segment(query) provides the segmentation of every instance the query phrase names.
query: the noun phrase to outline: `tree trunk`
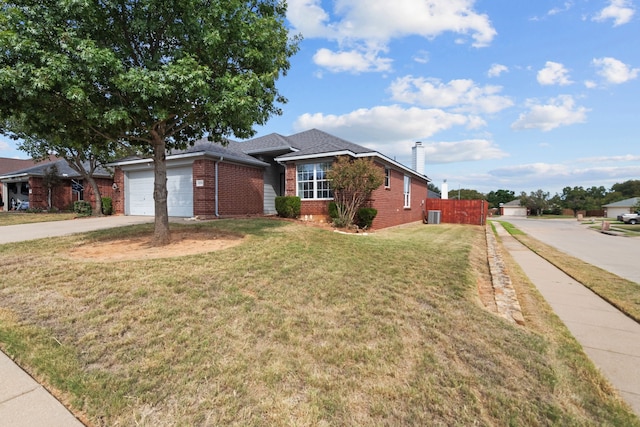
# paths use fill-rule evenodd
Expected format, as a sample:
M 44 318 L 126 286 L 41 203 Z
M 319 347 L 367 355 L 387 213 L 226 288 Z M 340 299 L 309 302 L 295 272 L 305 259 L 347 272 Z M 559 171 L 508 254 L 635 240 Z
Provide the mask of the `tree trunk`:
M 82 176 L 83 180 L 89 183 L 93 191 L 95 200 L 92 209 L 92 216 L 103 216 L 101 194 L 99 187 L 93 176 L 96 167 L 95 160 L 90 161 L 90 171 L 87 171 L 84 166 L 84 160 L 77 154 L 73 156 L 73 160 L 66 159 L 68 165 Z
M 98 185 L 96 181 L 93 176 L 88 174 L 84 179 L 86 179 L 91 187 L 92 188 L 95 200 L 92 212 L 92 216 L 104 216 L 102 210 L 102 206 L 101 193 Z
M 168 214 L 167 199 L 168 192 L 167 187 L 166 152 L 166 145 L 164 139 L 156 132 L 152 132 L 153 141 L 154 175 L 154 198 L 155 218 L 154 233 L 152 243 L 155 246 L 163 246 L 170 243 L 170 235 Z

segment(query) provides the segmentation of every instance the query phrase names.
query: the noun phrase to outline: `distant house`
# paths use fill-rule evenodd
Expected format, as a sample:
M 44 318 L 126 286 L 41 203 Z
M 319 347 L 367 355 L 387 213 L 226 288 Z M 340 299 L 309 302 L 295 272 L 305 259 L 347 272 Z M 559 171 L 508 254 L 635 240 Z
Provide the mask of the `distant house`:
M 520 199 L 517 199 L 500 205 L 500 215 L 504 216 L 508 216 L 527 217 L 527 208 L 521 205 Z
M 607 218 L 615 218 L 626 213 L 630 213 L 634 211 L 634 207 L 639 203 L 640 197 L 633 197 L 631 198 L 612 203 L 603 205 L 603 209 L 605 210 L 604 215 Z
M 354 158 L 370 158 L 384 174 L 384 182 L 372 195 L 368 205 L 379 210 L 373 226 L 380 228 L 421 220 L 427 197 L 429 178 L 375 151 L 315 129 L 288 136 L 273 134 L 243 142 L 229 141 L 227 146 L 200 141 L 188 149 L 171 152 L 167 157 L 168 210 L 170 216 L 190 216 L 213 217 L 264 214 L 275 214 L 275 197 L 286 195 L 301 197 L 301 216 L 306 219 L 324 221 L 328 219 L 328 206 L 334 195 L 325 174 L 339 155 Z M 116 192 L 114 198 L 115 212 L 130 215 L 154 215 L 153 188 L 153 162 L 147 158 L 128 158 L 114 163 Z
M 83 200 L 93 203 L 94 199 L 93 192 L 78 173 L 69 166 L 66 160 L 60 159 L 52 161 L 34 164 L 34 161 L 26 161 L 22 168 L 0 175 L 0 182 L 2 189 L 2 199 L 4 203 L 2 210 L 7 211 L 17 209 L 48 209 L 49 190 L 44 186 L 43 177 L 54 164 L 58 170 L 58 174 L 61 180 L 60 185 L 53 188 L 51 197 L 52 207 L 62 210 L 71 209 L 74 201 Z M 102 197 L 111 196 L 113 181 L 109 172 L 104 169 L 99 169 L 94 176 L 99 185 Z

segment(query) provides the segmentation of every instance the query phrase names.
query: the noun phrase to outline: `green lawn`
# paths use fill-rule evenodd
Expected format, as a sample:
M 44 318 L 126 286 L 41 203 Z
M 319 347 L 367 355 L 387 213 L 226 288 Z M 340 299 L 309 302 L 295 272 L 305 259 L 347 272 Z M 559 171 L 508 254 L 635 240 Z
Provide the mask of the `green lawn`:
M 150 225 L 0 246 L 0 276 L 16 280 L 0 280 L 0 347 L 62 396 L 69 405 L 95 425 L 379 426 L 454 425 L 581 425 L 640 426 L 640 422 L 619 399 L 529 282 L 515 275 L 527 325 L 518 327 L 486 311 L 479 302 L 477 287 L 485 245 L 483 227 L 450 225 L 426 226 L 420 224 L 375 232 L 368 235 L 347 235 L 290 222 L 254 219 L 216 221 L 171 227 L 204 227 L 243 235 L 243 243 L 232 248 L 202 255 L 140 261 L 96 262 L 71 257 L 67 252 L 93 241 L 150 232 Z

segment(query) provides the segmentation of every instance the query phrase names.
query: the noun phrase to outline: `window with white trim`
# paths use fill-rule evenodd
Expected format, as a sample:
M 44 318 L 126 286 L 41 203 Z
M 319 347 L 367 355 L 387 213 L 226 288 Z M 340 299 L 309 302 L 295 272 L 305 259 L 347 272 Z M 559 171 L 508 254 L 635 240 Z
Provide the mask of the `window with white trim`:
M 327 178 L 327 173 L 331 167 L 331 162 L 324 163 L 310 163 L 297 165 L 297 196 L 304 200 L 317 199 L 333 199 L 333 192 L 330 185 L 330 182 Z
M 390 188 L 390 181 L 391 173 L 391 169 L 387 167 L 385 167 L 384 183 L 384 187 L 386 188 Z
M 404 208 L 410 208 L 410 203 L 411 193 L 410 195 L 411 189 L 411 178 L 405 174 L 404 179 Z

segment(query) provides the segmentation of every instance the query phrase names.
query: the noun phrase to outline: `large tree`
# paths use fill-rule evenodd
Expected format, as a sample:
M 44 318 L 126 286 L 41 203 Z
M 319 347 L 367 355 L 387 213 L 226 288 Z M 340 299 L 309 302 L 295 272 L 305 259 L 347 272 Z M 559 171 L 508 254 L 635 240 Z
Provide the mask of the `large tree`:
M 56 0 L 42 2 L 22 1 L 2 1 L 0 9 L 0 117 L 4 134 L 10 132 L 12 123 L 21 122 L 22 129 L 35 138 L 43 139 L 55 135 L 62 140 L 69 128 L 75 136 L 83 129 L 91 133 L 91 143 L 107 144 L 115 141 L 136 146 L 154 159 L 155 244 L 162 245 L 170 241 L 167 205 L 166 152 L 173 148 L 182 148 L 204 136 L 223 142 L 228 135 L 246 139 L 254 134 L 253 125 L 264 124 L 272 115 L 282 113 L 277 105 L 286 101 L 276 88 L 275 82 L 290 66 L 289 59 L 297 49 L 297 39 L 290 37 L 284 23 L 286 3 L 279 0 L 193 0 L 173 1 L 151 0 L 106 0 L 91 2 Z
M 529 211 L 531 213 L 535 212 L 536 215 L 542 215 L 543 211 L 549 207 L 550 194 L 546 192 L 539 188 L 538 190 L 530 192 L 529 196 L 525 192 L 521 192 L 520 198 L 521 206 L 525 206 Z
M 516 199 L 515 192 L 510 190 L 500 189 L 496 191 L 491 191 L 486 195 L 486 199 L 489 204 L 489 208 L 499 208 L 501 204 L 507 203 L 512 201 Z

